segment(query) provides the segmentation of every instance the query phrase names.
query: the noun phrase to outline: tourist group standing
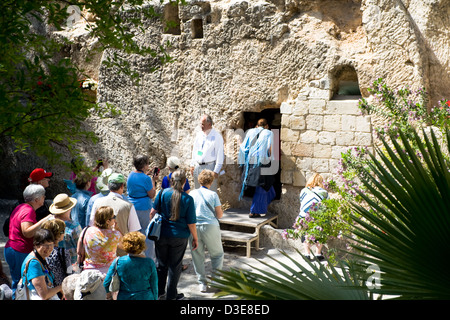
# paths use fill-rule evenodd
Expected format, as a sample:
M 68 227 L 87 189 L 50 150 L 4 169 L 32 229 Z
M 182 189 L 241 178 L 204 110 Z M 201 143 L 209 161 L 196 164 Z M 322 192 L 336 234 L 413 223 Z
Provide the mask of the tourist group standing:
M 134 170 L 125 178 L 123 174 L 114 172 L 109 168 L 106 160 L 101 161 L 104 169 L 99 176 L 89 175 L 90 170 L 83 170 L 84 158 L 73 159 L 71 177 L 65 181 L 70 192 L 58 194 L 48 207 L 45 202 L 45 190 L 53 174 L 39 167 L 30 174 L 30 183 L 23 192 L 24 201 L 14 209 L 9 218 L 6 228 L 9 239 L 5 246 L 5 257 L 9 267 L 12 283 L 8 283 L 7 277 L 1 269 L 5 285 L 1 287 L 1 298 L 8 297 L 4 293 L 10 288 L 10 298 L 31 300 L 66 299 L 86 300 L 99 299 L 137 300 L 183 299 L 184 295 L 176 290 L 183 267 L 182 262 L 188 243 L 193 253 L 194 268 L 198 276 L 201 291 L 206 291 L 208 285 L 204 269 L 205 249 L 215 253 L 211 256 L 214 271 L 223 268 L 223 251 L 217 219 L 222 217 L 221 203 L 217 194 L 217 178 L 223 164 L 223 140 L 220 134 L 212 128 L 212 119 L 203 115 L 200 121 L 202 130 L 194 143 L 194 154 L 191 170 L 197 190 L 190 196 L 190 188 L 186 173 L 180 166 L 180 159 L 170 156 L 167 165 L 171 174 L 163 178 L 163 187 L 157 194 L 155 185 L 159 172 L 149 168 L 150 162 L 147 155 L 137 155 L 133 160 Z M 157 241 L 149 240 L 145 233 L 148 225 L 157 211 L 162 217 L 161 235 Z M 97 164 L 93 171 L 101 169 Z
M 222 135 L 213 128 L 213 122 L 210 116 L 204 114 L 200 119 L 200 131 L 194 139 L 189 169 L 194 183 L 194 190 L 189 184 L 186 173 L 177 157 L 170 157 L 166 163 L 170 173 L 162 179 L 161 191 L 156 192 L 156 181 L 159 177 L 159 169 L 150 167 L 149 156 L 137 155 L 132 159 L 133 169 L 126 180 L 124 174 L 113 172 L 105 159 L 93 169 L 99 174 L 89 174 L 90 170 L 81 170 L 83 159 L 74 159 L 72 176 L 65 181 L 70 192 L 58 194 L 49 206 L 45 204 L 45 191 L 53 174 L 41 168 L 34 170 L 30 175 L 30 183 L 23 192 L 23 203 L 17 206 L 11 214 L 6 227 L 9 239 L 5 247 L 5 257 L 9 267 L 12 283 L 2 282 L 0 288 L 0 298 L 25 299 L 67 299 L 86 300 L 105 299 L 132 300 L 183 299 L 184 295 L 176 290 L 183 268 L 183 258 L 189 243 L 200 292 L 207 292 L 210 284 L 205 270 L 205 251 L 209 252 L 213 275 L 223 267 L 224 252 L 222 245 L 219 221 L 223 215 L 222 206 L 217 193 L 218 180 L 224 161 L 224 148 Z M 249 217 L 254 218 L 267 212 L 268 206 L 275 197 L 274 174 L 262 174 L 262 170 L 269 167 L 274 158 L 272 150 L 273 136 L 265 119 L 260 119 L 255 127 L 249 130 L 239 149 L 239 164 L 242 169 L 242 182 L 241 197 L 248 186 L 256 188 Z M 160 237 L 156 240 L 150 240 L 146 234 L 147 227 L 157 212 L 162 217 Z M 302 193 L 302 212 L 308 211 L 304 201 L 312 199 L 317 190 L 312 188 L 323 185 L 318 177 Z M 6 279 L 2 266 L 0 279 Z

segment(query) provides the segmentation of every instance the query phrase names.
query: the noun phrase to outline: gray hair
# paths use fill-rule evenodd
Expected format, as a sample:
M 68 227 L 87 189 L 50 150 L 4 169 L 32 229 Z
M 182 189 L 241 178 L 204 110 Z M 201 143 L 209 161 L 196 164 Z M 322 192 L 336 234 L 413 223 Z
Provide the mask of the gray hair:
M 210 124 L 211 124 L 211 126 L 213 125 L 213 121 L 210 115 L 206 114 L 205 114 L 201 117 L 205 117 L 207 122 Z
M 124 183 L 114 182 L 108 182 L 108 186 L 109 190 L 114 192 L 120 189 Z
M 45 196 L 45 189 L 42 185 L 34 184 L 29 184 L 25 189 L 23 193 L 23 197 L 25 202 L 30 202 L 43 196 Z
M 134 157 L 133 162 L 134 167 L 138 170 L 140 170 L 142 171 L 145 166 L 149 164 L 149 157 L 146 155 L 138 155 Z

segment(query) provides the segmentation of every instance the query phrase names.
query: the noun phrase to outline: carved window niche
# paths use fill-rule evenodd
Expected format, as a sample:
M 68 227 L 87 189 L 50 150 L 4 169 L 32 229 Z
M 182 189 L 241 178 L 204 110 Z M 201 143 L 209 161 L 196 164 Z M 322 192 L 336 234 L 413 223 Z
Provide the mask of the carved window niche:
M 332 75 L 332 82 L 333 99 L 358 99 L 361 97 L 361 93 L 358 81 L 358 77 L 355 68 L 347 65 L 336 68 Z
M 200 17 L 196 17 L 191 20 L 191 34 L 193 39 L 196 39 L 203 38 L 203 19 Z
M 164 29 L 163 33 L 167 34 L 180 35 L 181 33 L 180 21 L 178 4 L 175 2 L 170 2 L 164 6 Z

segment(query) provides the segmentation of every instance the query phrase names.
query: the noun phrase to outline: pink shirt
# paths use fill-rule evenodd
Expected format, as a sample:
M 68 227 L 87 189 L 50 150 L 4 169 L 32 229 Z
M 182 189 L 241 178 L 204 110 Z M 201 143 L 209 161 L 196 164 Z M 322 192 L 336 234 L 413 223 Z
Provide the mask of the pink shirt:
M 36 213 L 32 207 L 28 203 L 23 203 L 16 207 L 11 214 L 10 218 L 9 233 L 9 239 L 4 247 L 10 247 L 15 250 L 22 253 L 30 253 L 33 249 L 33 238 L 27 238 L 23 235 L 21 227 L 21 223 L 26 222 L 30 222 L 33 224 L 37 223 L 36 217 Z

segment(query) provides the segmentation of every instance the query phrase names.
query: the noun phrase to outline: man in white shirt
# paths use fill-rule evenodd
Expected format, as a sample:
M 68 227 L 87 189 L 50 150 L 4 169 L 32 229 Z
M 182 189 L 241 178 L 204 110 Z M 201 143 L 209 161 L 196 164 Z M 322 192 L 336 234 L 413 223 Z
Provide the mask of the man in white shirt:
M 190 172 L 194 179 L 194 185 L 196 189 L 201 187 L 198 181 L 198 176 L 201 171 L 205 169 L 208 169 L 214 172 L 215 177 L 214 182 L 210 189 L 217 192 L 217 180 L 224 161 L 224 145 L 223 138 L 220 133 L 213 128 L 213 121 L 209 115 L 203 115 L 200 119 L 201 127 L 202 132 L 198 133 L 194 141 L 192 152 L 192 158 L 190 166 Z
M 90 216 L 90 220 L 89 224 L 90 226 L 94 225 L 94 221 L 96 210 L 102 206 L 109 206 L 113 208 L 117 223 L 117 229 L 124 235 L 129 232 L 142 230 L 134 205 L 123 199 L 123 195 L 125 183 L 126 180 L 122 174 L 112 173 L 108 179 L 108 185 L 110 192 L 108 195 L 97 199 L 94 202 Z M 125 253 L 118 249 L 118 255 L 122 255 Z

